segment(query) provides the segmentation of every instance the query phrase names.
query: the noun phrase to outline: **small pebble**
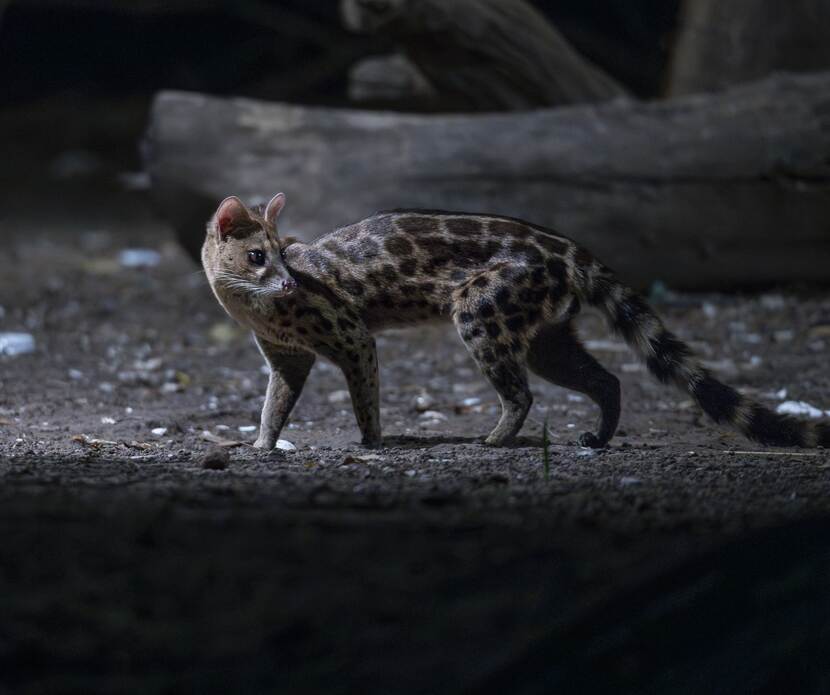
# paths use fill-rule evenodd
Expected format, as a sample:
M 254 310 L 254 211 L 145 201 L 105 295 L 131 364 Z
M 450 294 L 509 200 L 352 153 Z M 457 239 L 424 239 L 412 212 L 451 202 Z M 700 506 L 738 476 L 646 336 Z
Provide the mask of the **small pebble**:
M 445 421 L 448 419 L 446 415 L 438 411 L 431 410 L 427 410 L 419 416 L 422 420 Z
M 256 431 L 257 427 L 254 425 L 248 425 L 246 426 L 240 426 L 238 427 L 238 431 L 242 433 L 252 433 Z
M 288 440 L 280 439 L 276 442 L 275 448 L 286 451 L 296 451 L 297 447 Z
M 159 427 L 151 429 L 151 432 L 154 436 L 161 437 L 165 435 L 167 433 L 168 429 L 165 427 Z
M 337 390 L 330 393 L 328 397 L 329 403 L 335 404 L 348 402 L 350 399 L 350 393 L 346 390 Z
M 118 258 L 120 265 L 127 268 L 141 268 L 154 267 L 160 264 L 161 258 L 160 253 L 154 250 L 136 248 L 138 249 L 125 249 L 120 252 Z
M 0 333 L 0 355 L 15 356 L 31 353 L 35 351 L 35 343 L 34 338 L 31 334 L 16 332 L 8 332 L 4 333 Z
M 430 410 L 435 405 L 435 400 L 432 396 L 425 392 L 423 392 L 414 398 L 413 405 L 414 409 L 418 412 L 423 413 Z
M 208 470 L 223 470 L 228 467 L 230 460 L 230 456 L 228 450 L 220 447 L 212 447 L 201 457 L 200 462 L 201 467 Z

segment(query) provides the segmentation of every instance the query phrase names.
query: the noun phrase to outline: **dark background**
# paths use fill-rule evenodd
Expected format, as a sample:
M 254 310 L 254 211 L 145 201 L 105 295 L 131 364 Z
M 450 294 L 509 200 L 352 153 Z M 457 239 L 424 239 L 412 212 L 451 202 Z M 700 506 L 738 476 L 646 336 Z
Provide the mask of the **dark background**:
M 162 89 L 191 90 L 221 95 L 237 95 L 307 104 L 347 105 L 346 80 L 349 67 L 362 56 L 389 53 L 392 47 L 380 37 L 350 35 L 342 28 L 335 0 L 286 0 L 269 2 L 148 3 L 66 2 L 11 2 L 0 19 L 0 110 L 4 124 L 0 134 L 4 156 L 0 175 L 14 185 L 24 184 L 40 191 L 48 181 L 49 163 L 64 150 L 85 150 L 96 157 L 99 174 L 139 168 L 138 146 L 152 95 Z M 552 0 L 534 2 L 579 49 L 641 97 L 659 95 L 678 3 L 674 0 Z

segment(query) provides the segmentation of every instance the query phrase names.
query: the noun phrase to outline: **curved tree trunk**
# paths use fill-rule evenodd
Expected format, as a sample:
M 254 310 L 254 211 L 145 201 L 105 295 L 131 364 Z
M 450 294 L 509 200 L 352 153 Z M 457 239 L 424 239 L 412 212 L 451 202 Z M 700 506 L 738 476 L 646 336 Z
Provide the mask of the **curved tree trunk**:
M 406 56 L 430 82 L 448 109 L 463 111 L 519 110 L 564 104 L 606 101 L 625 95 L 625 90 L 613 79 L 580 55 L 550 23 L 525 0 L 409 0 L 381 0 L 371 5 L 355 0 L 341 0 L 342 13 L 347 27 L 354 30 L 380 33 L 396 42 Z

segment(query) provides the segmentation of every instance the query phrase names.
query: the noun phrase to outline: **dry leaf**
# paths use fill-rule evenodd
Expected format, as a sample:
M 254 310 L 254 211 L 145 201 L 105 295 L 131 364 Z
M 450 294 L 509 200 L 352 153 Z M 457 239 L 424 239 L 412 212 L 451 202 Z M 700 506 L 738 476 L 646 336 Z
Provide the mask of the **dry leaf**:
M 202 433 L 202 439 L 222 447 L 229 447 L 245 446 L 244 442 L 224 438 L 205 429 Z

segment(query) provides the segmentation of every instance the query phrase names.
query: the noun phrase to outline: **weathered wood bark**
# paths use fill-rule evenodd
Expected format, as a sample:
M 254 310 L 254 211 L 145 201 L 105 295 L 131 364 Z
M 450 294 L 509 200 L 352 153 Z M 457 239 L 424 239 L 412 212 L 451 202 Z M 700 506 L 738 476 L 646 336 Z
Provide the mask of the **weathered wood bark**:
M 218 200 L 230 193 L 265 200 L 279 189 L 288 193 L 285 230 L 309 238 L 385 208 L 411 207 L 482 211 L 522 217 L 574 237 L 619 272 L 625 280 L 642 286 L 659 277 L 672 287 L 713 289 L 798 280 L 829 281 L 830 273 L 830 75 L 781 76 L 721 93 L 647 104 L 625 102 L 512 114 L 423 116 L 311 108 L 163 92 L 153 105 L 147 163 L 159 202 L 186 237 L 201 240 L 205 221 Z
M 398 53 L 386 56 L 375 56 L 361 60 L 352 67 L 349 74 L 349 97 L 352 101 L 364 104 L 416 104 L 420 102 L 426 105 L 438 101 L 438 95 L 432 86 L 414 65 L 405 57 Z
M 830 69 L 830 1 L 818 0 L 686 0 L 681 9 L 677 42 L 675 46 L 668 86 L 671 96 L 720 89 L 742 82 L 762 78 L 775 71 L 814 71 Z
M 524 0 L 371 0 L 341 0 L 342 13 L 347 27 L 359 31 L 374 31 L 390 37 L 427 78 L 442 98 L 458 110 L 519 110 L 543 106 L 604 101 L 624 95 L 625 91 L 619 84 L 579 54 L 546 19 Z

